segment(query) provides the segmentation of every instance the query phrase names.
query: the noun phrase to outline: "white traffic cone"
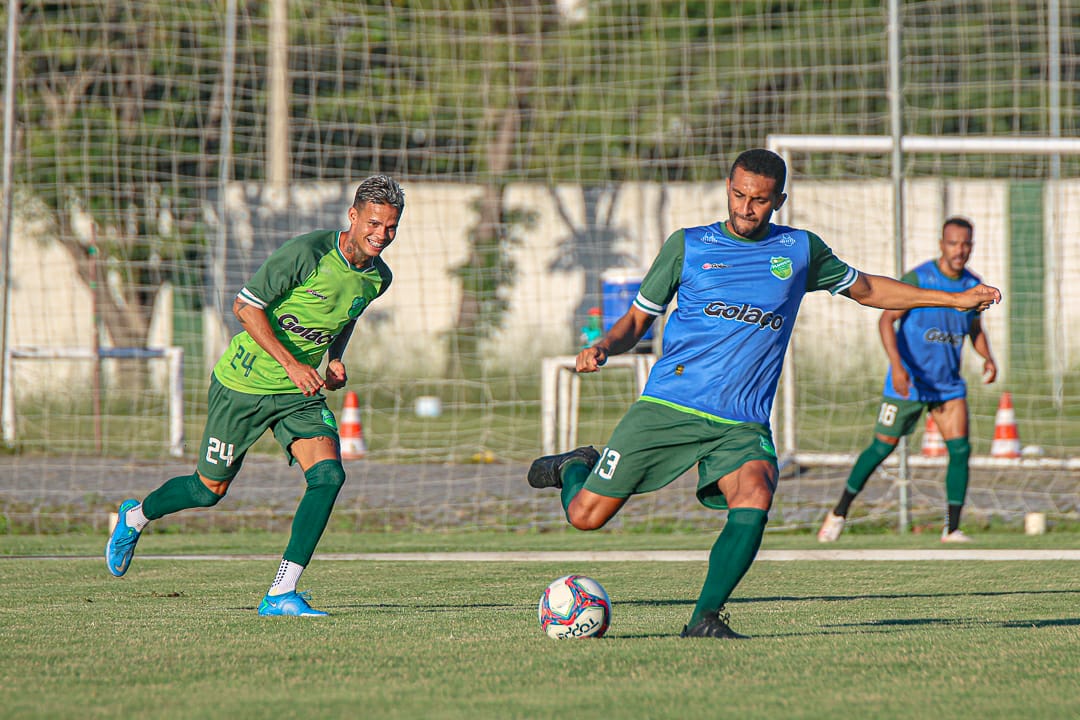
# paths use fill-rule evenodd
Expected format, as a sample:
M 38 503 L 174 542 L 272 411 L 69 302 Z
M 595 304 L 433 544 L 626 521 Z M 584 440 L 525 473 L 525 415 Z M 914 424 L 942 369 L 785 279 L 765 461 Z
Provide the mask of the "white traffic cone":
M 366 455 L 366 446 L 363 436 L 358 397 L 354 391 L 348 391 L 345 396 L 339 427 L 341 453 L 342 459 L 363 459 Z

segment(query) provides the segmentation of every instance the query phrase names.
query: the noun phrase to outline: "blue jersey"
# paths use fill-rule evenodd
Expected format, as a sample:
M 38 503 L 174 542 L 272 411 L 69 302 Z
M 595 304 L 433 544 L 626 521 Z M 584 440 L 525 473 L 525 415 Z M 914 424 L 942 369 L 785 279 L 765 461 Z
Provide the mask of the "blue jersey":
M 755 422 L 768 426 L 772 405 L 785 354 L 801 300 L 807 291 L 826 289 L 835 294 L 849 287 L 857 278 L 857 272 L 835 257 L 818 237 L 806 231 L 772 224 L 764 237 L 751 241 L 730 234 L 723 223 L 680 230 L 669 238 L 644 279 L 634 305 L 647 313 L 659 315 L 677 294 L 677 305 L 664 327 L 662 356 L 653 367 L 642 398 L 723 422 Z
M 891 366 L 886 375 L 883 394 L 887 397 L 922 402 L 940 402 L 966 396 L 966 382 L 960 375 L 963 344 L 979 314 L 975 311 L 964 311 L 947 308 L 917 308 L 907 311 L 901 318 L 897 332 L 897 345 L 902 362 L 911 379 L 909 396 L 905 398 L 894 389 Z M 950 278 L 940 271 L 936 259 L 921 264 L 902 278 L 904 282 L 923 288 L 955 292 L 961 292 L 979 284 L 981 280 L 965 268 L 959 278 Z

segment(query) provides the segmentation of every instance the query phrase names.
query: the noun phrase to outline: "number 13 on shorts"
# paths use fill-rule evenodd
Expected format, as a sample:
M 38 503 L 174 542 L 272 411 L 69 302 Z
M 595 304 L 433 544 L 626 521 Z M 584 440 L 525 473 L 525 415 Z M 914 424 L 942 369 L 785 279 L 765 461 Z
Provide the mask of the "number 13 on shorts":
M 619 452 L 606 447 L 595 469 L 596 474 L 603 479 L 610 480 L 613 476 L 621 456 Z

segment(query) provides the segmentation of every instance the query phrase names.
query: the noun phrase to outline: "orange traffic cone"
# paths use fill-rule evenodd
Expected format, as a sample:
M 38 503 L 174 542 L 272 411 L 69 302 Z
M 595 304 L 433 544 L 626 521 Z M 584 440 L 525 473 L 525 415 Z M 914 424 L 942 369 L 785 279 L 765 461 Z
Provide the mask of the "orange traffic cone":
M 928 413 L 926 427 L 923 437 L 921 454 L 926 457 L 940 457 L 947 454 L 947 447 L 932 415 Z
M 363 436 L 358 397 L 354 391 L 348 391 L 345 396 L 339 429 L 341 452 L 342 459 L 363 459 L 366 455 L 366 446 Z
M 994 434 L 991 449 L 991 456 L 997 458 L 1021 458 L 1021 450 L 1014 410 L 1010 392 L 1004 392 L 1001 397 L 996 415 Z

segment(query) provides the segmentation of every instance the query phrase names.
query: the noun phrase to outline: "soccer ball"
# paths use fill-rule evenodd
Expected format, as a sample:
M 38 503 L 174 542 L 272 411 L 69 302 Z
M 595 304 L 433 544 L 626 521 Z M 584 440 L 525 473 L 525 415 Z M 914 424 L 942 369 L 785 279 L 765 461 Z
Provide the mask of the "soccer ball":
M 582 575 L 568 575 L 556 579 L 546 588 L 539 601 L 538 614 L 540 626 L 548 636 L 558 639 L 573 638 L 602 637 L 608 628 L 611 618 L 611 604 L 606 591 L 596 580 Z

